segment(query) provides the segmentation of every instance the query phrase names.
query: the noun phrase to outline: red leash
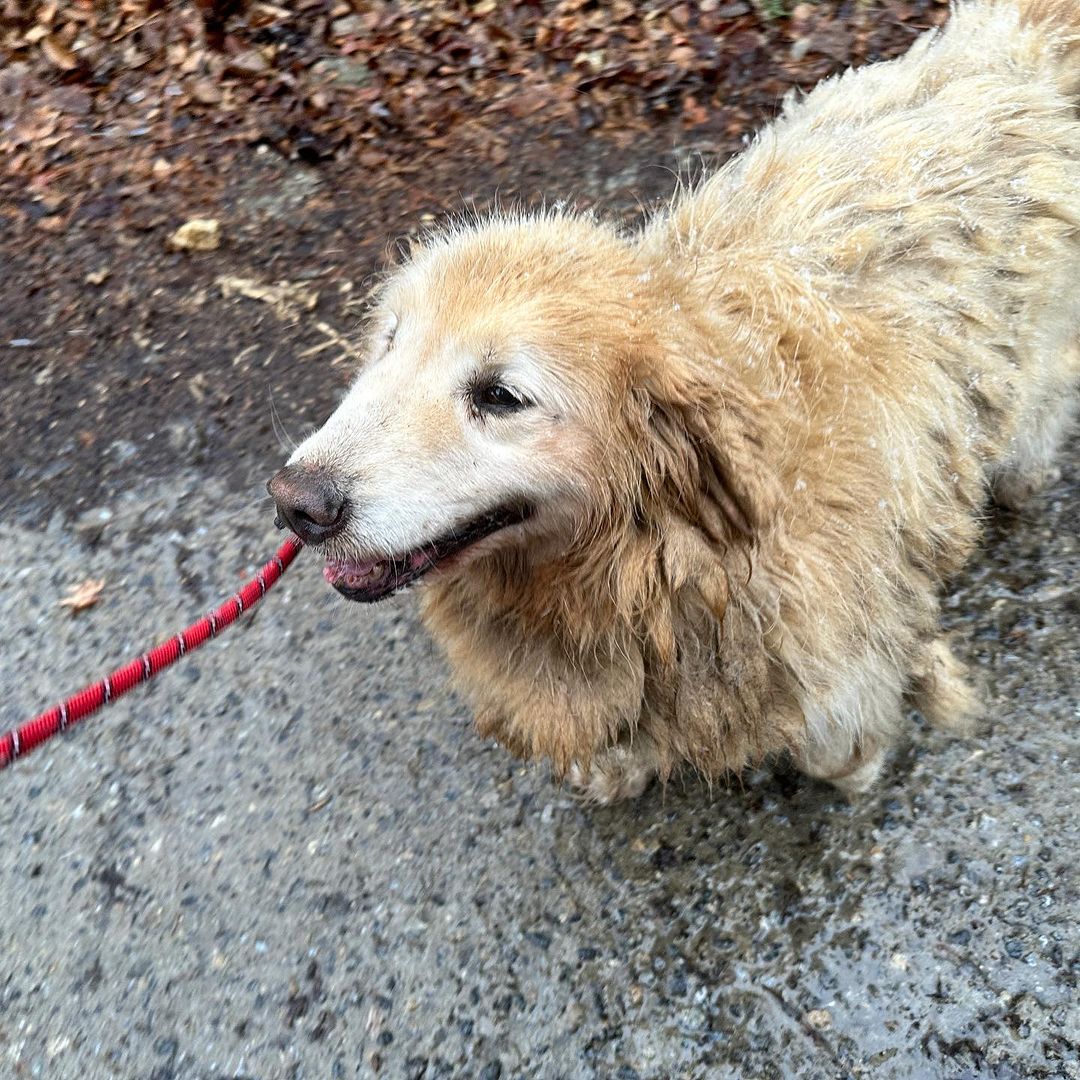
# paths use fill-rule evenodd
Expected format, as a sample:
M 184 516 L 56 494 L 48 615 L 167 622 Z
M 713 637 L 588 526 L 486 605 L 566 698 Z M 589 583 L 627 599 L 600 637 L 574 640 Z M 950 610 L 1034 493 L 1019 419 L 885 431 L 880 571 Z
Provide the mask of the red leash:
M 16 759 L 155 676 L 187 653 L 196 649 L 253 607 L 278 580 L 303 546 L 299 539 L 291 537 L 282 544 L 273 558 L 263 566 L 255 578 L 211 613 L 173 637 L 40 715 L 0 736 L 0 769 L 7 767 Z

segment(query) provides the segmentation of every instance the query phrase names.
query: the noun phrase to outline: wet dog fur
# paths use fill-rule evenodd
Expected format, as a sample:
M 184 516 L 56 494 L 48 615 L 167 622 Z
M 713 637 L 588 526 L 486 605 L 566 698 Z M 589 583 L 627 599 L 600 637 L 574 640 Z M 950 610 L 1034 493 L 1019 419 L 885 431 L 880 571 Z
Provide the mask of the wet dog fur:
M 683 766 L 713 778 L 778 755 L 853 795 L 872 785 L 911 701 L 934 726 L 966 732 L 980 709 L 964 669 L 938 627 L 939 589 L 974 550 L 988 493 L 1014 507 L 1045 485 L 1074 408 L 1080 363 L 1080 14 L 1071 0 L 983 0 L 959 6 L 945 30 L 922 37 L 906 57 L 834 78 L 787 108 L 750 148 L 631 235 L 590 217 L 555 212 L 452 226 L 421 245 L 381 288 L 371 319 L 370 357 L 338 411 L 291 459 L 332 479 L 348 501 L 348 522 L 325 546 L 338 568 L 423 548 L 465 520 L 508 504 L 528 506 L 529 516 L 438 562 L 420 589 L 423 615 L 474 707 L 478 729 L 526 759 L 544 758 L 598 802 L 632 795 Z M 478 410 L 475 387 L 486 379 L 505 384 L 521 408 Z

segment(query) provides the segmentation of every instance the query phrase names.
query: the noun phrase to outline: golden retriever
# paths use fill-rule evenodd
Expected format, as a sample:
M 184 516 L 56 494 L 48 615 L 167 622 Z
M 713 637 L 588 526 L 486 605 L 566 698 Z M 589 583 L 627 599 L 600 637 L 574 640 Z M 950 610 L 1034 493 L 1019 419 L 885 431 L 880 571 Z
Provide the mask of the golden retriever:
M 1046 482 L 1073 409 L 1080 363 L 1080 8 L 1074 0 L 978 0 L 958 6 L 945 31 L 925 35 L 904 58 L 846 74 L 793 101 L 747 150 L 630 236 L 592 217 L 552 212 L 454 226 L 424 244 L 384 284 L 372 313 L 368 360 L 342 404 L 269 484 L 282 520 L 326 553 L 325 579 L 350 600 L 376 601 L 423 577 L 422 612 L 474 706 L 478 729 L 525 758 L 546 758 L 598 802 L 632 795 L 684 765 L 711 778 L 779 754 L 851 795 L 872 785 L 910 700 L 937 727 L 967 730 L 978 701 L 938 625 L 938 590 L 976 545 L 987 490 L 1013 506 Z

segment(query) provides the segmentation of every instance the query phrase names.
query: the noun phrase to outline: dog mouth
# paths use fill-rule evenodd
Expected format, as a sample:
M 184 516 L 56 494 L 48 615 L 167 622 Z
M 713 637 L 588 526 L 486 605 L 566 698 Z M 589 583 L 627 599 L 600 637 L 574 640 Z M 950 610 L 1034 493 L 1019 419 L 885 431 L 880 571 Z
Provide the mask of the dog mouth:
M 523 522 L 531 515 L 531 509 L 522 503 L 498 508 L 473 519 L 435 540 L 403 554 L 388 558 L 353 559 L 349 558 L 328 558 L 323 571 L 324 579 L 346 599 L 364 603 L 379 601 L 413 584 L 434 569 L 444 566 L 467 549 L 498 532 Z

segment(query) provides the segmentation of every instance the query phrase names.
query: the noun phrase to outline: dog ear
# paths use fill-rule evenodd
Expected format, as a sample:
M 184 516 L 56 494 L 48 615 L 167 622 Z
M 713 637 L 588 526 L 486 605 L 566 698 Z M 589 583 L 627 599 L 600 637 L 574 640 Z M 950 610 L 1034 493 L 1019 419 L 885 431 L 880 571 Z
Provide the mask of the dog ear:
M 634 392 L 639 421 L 645 428 L 644 493 L 679 513 L 715 541 L 751 540 L 774 519 L 779 502 L 779 487 L 769 463 L 769 438 L 766 417 L 767 404 L 756 400 L 743 388 L 707 378 L 707 373 L 690 371 L 681 365 L 659 363 L 640 376 Z

